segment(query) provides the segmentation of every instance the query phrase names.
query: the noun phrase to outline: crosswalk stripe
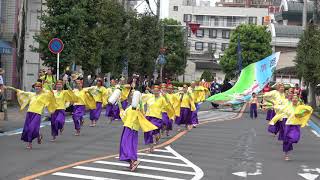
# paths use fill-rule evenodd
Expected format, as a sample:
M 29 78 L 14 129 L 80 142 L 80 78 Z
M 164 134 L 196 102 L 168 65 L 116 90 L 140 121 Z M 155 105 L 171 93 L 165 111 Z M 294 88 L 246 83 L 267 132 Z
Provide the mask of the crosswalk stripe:
M 183 167 L 190 167 L 188 165 L 179 163 L 174 163 L 163 161 L 159 161 L 147 159 L 139 159 L 139 161 L 144 162 L 148 162 L 152 163 L 161 164 L 169 165 Z
M 180 174 L 195 175 L 195 173 L 193 172 L 183 171 L 171 169 L 162 168 L 149 166 L 145 166 L 139 165 L 138 169 L 143 169 L 159 171 L 168 172 L 176 173 Z M 98 164 L 113 165 L 125 167 L 128 167 L 128 164 L 115 162 L 103 161 L 95 161 L 97 162 L 93 162 Z
M 174 156 L 168 156 L 164 155 L 152 154 L 142 153 L 138 153 L 138 155 L 140 155 L 154 157 L 166 158 L 171 159 L 180 159 Z
M 91 176 L 86 175 L 74 174 L 69 173 L 57 172 L 58 173 L 54 173 L 51 175 L 60 176 L 74 178 L 82 179 L 95 180 L 121 180 L 119 179 L 113 179 L 101 177 Z
M 133 176 L 137 177 L 141 177 L 154 179 L 165 180 L 185 180 L 183 179 L 170 177 L 154 175 L 140 173 L 127 171 L 114 170 L 110 169 L 97 168 L 91 167 L 81 166 L 77 166 L 72 168 L 77 169 L 78 169 L 91 171 L 102 172 L 118 174 L 125 175 Z
M 318 137 L 320 137 L 320 135 L 314 130 L 310 130 Z
M 168 150 L 158 149 L 154 149 L 155 152 L 170 152 Z

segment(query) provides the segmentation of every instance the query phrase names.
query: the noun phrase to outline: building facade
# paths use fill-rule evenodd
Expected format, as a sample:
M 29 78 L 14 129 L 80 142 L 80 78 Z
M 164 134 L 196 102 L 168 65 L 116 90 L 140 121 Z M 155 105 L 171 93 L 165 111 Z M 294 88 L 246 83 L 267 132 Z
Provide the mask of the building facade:
M 299 78 L 296 75 L 295 65 L 294 61 L 296 57 L 296 51 L 300 38 L 303 33 L 302 20 L 302 16 L 304 3 L 295 1 L 282 0 L 280 7 L 280 11 L 274 15 L 274 20 L 269 26 L 270 30 L 272 33 L 272 44 L 274 52 L 281 52 L 281 54 L 277 68 L 275 79 L 277 82 L 281 82 L 294 84 L 300 82 Z M 307 7 L 307 22 L 312 19 L 313 6 L 313 2 L 308 2 Z
M 219 65 L 219 60 L 222 55 L 223 57 L 224 50 L 228 48 L 231 34 L 231 31 L 241 24 L 253 24 L 262 25 L 264 17 L 268 15 L 268 8 L 256 8 L 222 7 L 213 7 L 210 3 L 199 5 L 197 1 L 187 0 L 170 0 L 169 8 L 169 17 L 181 22 L 182 24 L 186 25 L 189 23 L 196 23 L 200 24 L 200 28 L 194 35 L 189 29 L 188 36 L 188 43 L 190 52 L 190 56 L 187 61 L 187 68 L 184 77 L 186 81 L 200 80 L 202 72 L 206 70 L 209 71 L 220 81 L 224 80 L 224 75 Z M 206 68 L 201 68 L 205 66 L 198 64 L 207 64 Z M 181 76 L 178 80 L 182 80 Z M 210 65 L 206 63 L 211 63 Z
M 3 75 L 4 83 L 9 86 L 16 86 L 19 82 L 17 70 L 17 62 L 18 56 L 17 52 L 18 34 L 19 29 L 18 22 L 19 9 L 20 1 L 18 0 L 0 0 L 0 67 L 6 71 Z M 7 99 L 13 99 L 11 92 L 7 92 Z

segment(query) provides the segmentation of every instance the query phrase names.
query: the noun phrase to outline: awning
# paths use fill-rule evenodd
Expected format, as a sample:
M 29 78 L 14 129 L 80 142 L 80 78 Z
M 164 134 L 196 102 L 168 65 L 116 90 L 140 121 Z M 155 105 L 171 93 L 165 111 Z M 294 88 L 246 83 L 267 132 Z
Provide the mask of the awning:
M 9 42 L 1 40 L 0 41 L 0 54 L 12 54 L 12 48 Z

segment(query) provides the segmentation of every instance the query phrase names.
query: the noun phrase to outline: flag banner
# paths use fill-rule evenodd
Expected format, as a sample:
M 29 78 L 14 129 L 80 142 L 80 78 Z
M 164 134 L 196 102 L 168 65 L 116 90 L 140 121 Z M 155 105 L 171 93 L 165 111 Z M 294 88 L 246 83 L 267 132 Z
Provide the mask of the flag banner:
M 280 56 L 280 52 L 271 55 L 267 57 L 260 61 L 253 63 L 249 65 L 243 69 L 237 82 L 232 88 L 227 91 L 212 96 L 207 99 L 207 101 L 213 102 L 218 104 L 231 105 L 241 104 L 246 102 L 250 100 L 252 96 L 252 93 L 259 93 L 271 80 L 273 73 L 275 70 Z

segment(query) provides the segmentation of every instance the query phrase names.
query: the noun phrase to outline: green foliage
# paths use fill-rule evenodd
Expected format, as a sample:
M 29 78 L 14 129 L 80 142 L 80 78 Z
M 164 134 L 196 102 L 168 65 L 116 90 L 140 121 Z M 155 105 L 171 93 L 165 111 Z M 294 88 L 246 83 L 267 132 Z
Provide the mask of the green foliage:
M 164 27 L 164 47 L 167 49 L 166 54 L 166 58 L 167 62 L 165 66 L 164 67 L 164 72 L 165 76 L 170 77 L 176 77 L 184 73 L 185 67 L 186 66 L 185 59 L 184 57 L 187 56 L 188 51 L 187 50 L 186 46 L 184 45 L 185 33 L 184 29 L 181 25 L 181 23 L 173 19 L 165 19 L 161 22 Z M 170 25 L 177 25 L 177 27 L 171 26 L 167 26 Z
M 190 84 L 192 83 L 185 83 L 177 81 L 171 81 L 171 84 L 176 87 L 181 87 L 186 84 L 188 86 L 192 85 Z
M 223 70 L 226 74 L 226 78 L 234 78 L 237 70 L 237 62 L 238 58 L 237 51 L 238 37 L 240 34 L 240 42 L 242 50 L 242 66 L 243 68 L 250 64 L 258 61 L 268 56 L 272 53 L 272 49 L 270 44 L 271 42 L 271 33 L 267 31 L 267 27 L 258 25 L 246 24 L 242 24 L 235 29 L 231 33 L 231 37 L 230 41 L 229 48 L 225 50 L 224 55 L 221 59 L 220 64 Z
M 213 77 L 211 72 L 206 70 L 202 73 L 200 80 L 204 79 L 206 82 L 212 82 L 213 81 Z
M 296 66 L 296 68 L 300 77 L 303 77 L 306 82 L 315 85 L 320 82 L 320 30 L 314 26 L 313 25 L 309 25 L 300 39 L 297 49 L 297 55 L 295 60 Z
M 99 67 L 103 73 L 110 72 L 115 76 L 120 74 L 124 66 L 124 60 L 126 57 L 129 61 L 129 72 L 136 72 L 151 75 L 155 65 L 155 61 L 159 53 L 161 34 L 160 24 L 155 16 L 148 14 L 139 15 L 135 12 L 130 11 L 126 12 L 122 5 L 118 1 L 110 0 L 79 0 L 75 1 L 63 0 L 46 0 L 47 9 L 40 18 L 43 24 L 40 34 L 33 38 L 39 43 L 39 47 L 32 47 L 34 51 L 39 52 L 43 61 L 45 66 L 56 67 L 56 55 L 52 54 L 48 49 L 48 44 L 51 39 L 56 37 L 62 39 L 65 45 L 64 49 L 60 56 L 61 61 L 60 66 L 62 70 L 71 65 L 73 62 L 82 67 L 86 74 L 94 74 Z

